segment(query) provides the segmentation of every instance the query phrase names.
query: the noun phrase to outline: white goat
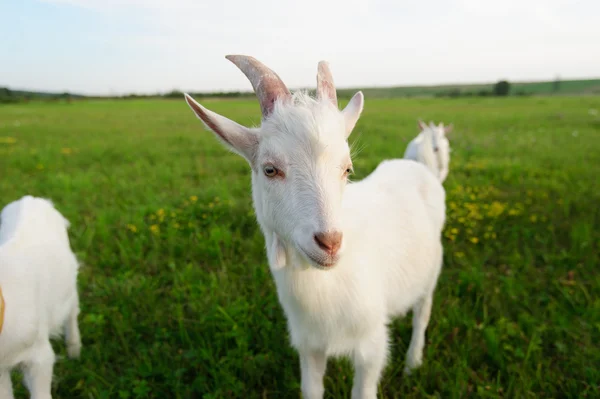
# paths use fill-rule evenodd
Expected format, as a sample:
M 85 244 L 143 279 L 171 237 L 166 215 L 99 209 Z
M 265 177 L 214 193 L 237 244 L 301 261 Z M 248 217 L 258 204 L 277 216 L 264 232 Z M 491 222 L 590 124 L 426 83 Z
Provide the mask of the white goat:
M 67 230 L 69 223 L 54 207 L 49 200 L 26 196 L 7 205 L 0 214 L 0 285 L 4 303 L 3 327 L 0 333 L 0 399 L 13 398 L 10 370 L 17 366 L 23 366 L 24 380 L 32 399 L 50 399 L 53 367 L 56 358 L 49 339 L 59 335 L 64 328 L 69 357 L 79 357 L 81 342 L 78 325 L 79 303 L 77 288 L 78 263 L 71 250 Z
M 305 399 L 320 398 L 324 395 L 323 379 L 328 356 L 350 355 L 356 368 L 352 398 L 376 398 L 377 385 L 388 356 L 388 323 L 392 317 L 414 310 L 412 339 L 407 354 L 406 371 L 421 365 L 426 328 L 430 317 L 433 294 L 442 263 L 441 231 L 445 220 L 445 193 L 441 184 L 422 164 L 404 160 L 383 161 L 372 174 L 360 182 L 349 184 L 346 177 L 353 171 L 347 139 L 358 120 L 363 108 L 363 96 L 361 92 L 355 94 L 343 111 L 339 112 L 335 88 L 327 63 L 319 62 L 316 100 L 301 92 L 292 95 L 277 74 L 252 57 L 235 55 L 227 56 L 251 81 L 260 103 L 263 117 L 260 128 L 246 128 L 203 107 L 186 94 L 186 101 L 197 116 L 225 145 L 245 158 L 252 168 L 252 195 L 258 222 L 265 237 L 268 261 L 277 287 L 279 300 L 286 315 L 292 345 L 300 352 L 301 388 Z
M 428 127 L 423 121 L 419 121 L 419 126 L 421 131 L 408 145 L 404 155 L 404 159 L 411 159 L 425 164 L 443 183 L 447 176 L 449 171 L 450 152 L 451 150 L 446 134 L 452 131 L 453 125 L 444 126 L 443 122 L 437 126 L 431 121 Z

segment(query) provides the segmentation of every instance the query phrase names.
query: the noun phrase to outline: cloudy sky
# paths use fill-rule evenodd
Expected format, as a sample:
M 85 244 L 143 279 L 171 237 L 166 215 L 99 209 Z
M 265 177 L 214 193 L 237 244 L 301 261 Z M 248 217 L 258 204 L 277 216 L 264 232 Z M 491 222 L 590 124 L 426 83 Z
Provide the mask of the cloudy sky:
M 496 81 L 503 78 L 511 80 L 547 80 L 559 75 L 564 78 L 600 77 L 600 0 L 306 0 L 294 1 L 272 0 L 2 0 L 0 6 L 0 86 L 51 91 L 67 91 L 92 94 L 150 93 L 174 89 L 194 91 L 232 90 L 251 90 L 250 84 L 236 68 L 223 57 L 227 54 L 246 54 L 254 56 L 275 70 L 291 88 L 314 87 L 317 63 L 321 58 L 329 61 L 338 87 L 354 87 Z

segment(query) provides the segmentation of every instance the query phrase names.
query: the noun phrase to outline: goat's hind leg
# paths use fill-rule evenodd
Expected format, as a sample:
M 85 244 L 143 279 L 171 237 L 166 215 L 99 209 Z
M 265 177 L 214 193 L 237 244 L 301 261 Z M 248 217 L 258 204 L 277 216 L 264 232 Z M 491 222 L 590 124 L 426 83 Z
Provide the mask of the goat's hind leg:
M 418 368 L 422 363 L 422 357 L 425 340 L 425 333 L 430 319 L 433 297 L 433 290 L 420 300 L 417 303 L 413 308 L 413 327 L 411 340 L 406 357 L 405 374 L 409 375 L 413 369 Z
M 55 362 L 55 355 L 49 340 L 43 340 L 33 350 L 34 357 L 24 363 L 23 368 L 25 384 L 29 390 L 31 399 L 52 399 L 51 392 L 51 386 L 54 362 Z
M 413 307 L 413 319 L 412 321 L 413 327 L 411 340 L 407 351 L 404 371 L 406 375 L 410 374 L 412 370 L 417 368 L 422 365 L 423 351 L 425 340 L 425 335 L 430 319 L 434 293 L 437 285 L 438 278 L 442 268 L 443 258 L 443 248 L 440 242 L 438 257 L 436 262 L 438 267 L 432 280 L 428 291 L 421 299 L 417 301 Z
M 78 316 L 80 311 L 79 304 L 78 296 L 77 295 L 69 315 L 66 320 L 64 325 L 65 333 L 65 341 L 67 348 L 68 356 L 71 358 L 79 358 L 82 344 L 81 343 L 80 331 L 78 325 Z

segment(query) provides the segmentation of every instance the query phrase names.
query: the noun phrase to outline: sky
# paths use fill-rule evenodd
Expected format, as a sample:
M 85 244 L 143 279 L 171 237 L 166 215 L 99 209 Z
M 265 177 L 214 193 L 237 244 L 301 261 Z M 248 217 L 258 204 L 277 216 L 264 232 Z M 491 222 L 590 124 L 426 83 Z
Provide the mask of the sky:
M 494 82 L 501 79 L 512 81 L 589 78 L 600 78 L 600 0 L 310 0 L 291 1 L 275 0 L 0 0 L 0 87 L 101 95 L 144 94 L 177 90 L 193 92 L 251 90 L 251 85 L 237 68 L 223 57 L 228 54 L 252 55 L 273 69 L 291 89 L 316 86 L 317 62 L 328 60 L 338 88 L 484 82 Z

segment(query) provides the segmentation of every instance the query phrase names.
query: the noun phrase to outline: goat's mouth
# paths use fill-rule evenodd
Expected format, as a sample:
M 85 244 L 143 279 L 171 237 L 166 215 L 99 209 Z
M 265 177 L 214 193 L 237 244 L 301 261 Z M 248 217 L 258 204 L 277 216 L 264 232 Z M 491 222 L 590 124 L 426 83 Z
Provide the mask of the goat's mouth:
M 322 270 L 329 270 L 333 268 L 337 263 L 339 259 L 339 256 L 317 256 L 314 254 L 301 248 L 301 252 L 308 261 L 316 268 Z

